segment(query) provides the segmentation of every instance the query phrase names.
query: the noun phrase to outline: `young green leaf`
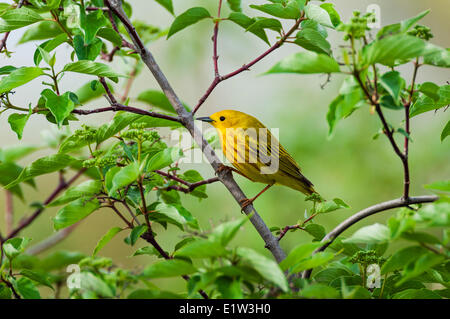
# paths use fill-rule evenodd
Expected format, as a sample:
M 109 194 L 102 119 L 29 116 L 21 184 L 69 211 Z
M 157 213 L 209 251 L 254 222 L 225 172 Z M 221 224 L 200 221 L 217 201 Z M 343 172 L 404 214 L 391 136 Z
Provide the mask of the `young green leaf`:
M 307 50 L 313 51 L 319 53 L 323 53 L 329 55 L 331 54 L 331 47 L 328 41 L 323 37 L 321 33 L 311 28 L 305 28 L 298 32 L 296 35 L 295 43 Z
M 256 17 L 255 19 L 254 17 L 254 22 L 247 27 L 246 31 L 254 33 L 259 31 L 257 30 L 260 30 L 269 29 L 279 33 L 280 31 L 281 33 L 282 26 L 279 20 L 275 19 L 268 18 L 262 17 Z
M 59 230 L 70 226 L 80 221 L 88 216 L 100 207 L 100 202 L 96 199 L 88 199 L 82 198 L 68 204 L 68 205 L 59 210 L 57 214 L 53 219 L 54 227 L 55 230 Z
M 298 19 L 301 12 L 296 1 L 297 0 L 291 0 L 285 4 L 279 3 L 266 4 L 258 5 L 250 5 L 250 7 L 254 9 L 259 10 L 268 14 L 279 18 L 290 19 Z
M 323 245 L 323 243 L 319 243 L 315 243 L 301 244 L 297 246 L 293 249 L 291 251 L 288 255 L 280 264 L 281 269 L 285 271 L 286 270 L 303 260 L 311 256 L 315 249 Z
M 339 15 L 337 11 L 335 10 L 334 5 L 335 4 L 329 3 L 325 3 L 320 5 L 320 7 L 324 9 L 328 12 L 330 19 L 334 27 L 337 27 L 341 22 L 340 16 Z
M 54 290 L 49 277 L 45 272 L 41 272 L 33 271 L 28 269 L 25 269 L 21 270 L 20 275 L 21 275 L 41 284 L 48 287 L 53 290 Z
M 227 0 L 227 2 L 231 10 L 235 12 L 240 12 L 242 11 L 241 6 L 241 0 Z
M 439 91 L 440 87 L 434 83 L 432 82 L 423 82 L 419 87 L 418 91 L 424 94 L 432 99 L 437 102 L 440 98 Z
M 443 142 L 446 137 L 450 135 L 450 121 L 448 121 L 441 134 L 441 142 Z
M 122 168 L 114 175 L 112 182 L 112 186 L 111 189 L 107 190 L 110 196 L 114 196 L 116 191 L 123 187 L 127 186 L 132 183 L 136 181 L 137 181 L 138 178 L 140 173 L 139 170 L 139 166 L 137 162 L 134 162 Z
M 266 74 L 281 73 L 298 73 L 302 74 L 323 73 L 328 73 L 341 72 L 338 63 L 332 58 L 328 56 L 323 54 L 319 54 L 312 52 L 300 52 L 283 59 L 270 69 Z
M 4 21 L 0 21 L 0 33 L 4 33 L 7 32 L 30 25 L 37 22 L 44 20 L 44 18 L 32 10 L 24 7 L 20 8 L 13 10 L 6 11 L 0 18 Z
M 144 234 L 148 229 L 147 225 L 139 225 L 135 227 L 134 227 L 131 232 L 129 238 L 129 244 L 133 246 L 137 241 L 140 237 L 140 236 Z
M 409 60 L 422 55 L 426 46 L 426 42 L 418 38 L 408 35 L 400 34 L 398 35 L 390 36 L 373 42 L 363 49 L 363 63 L 365 66 L 377 63 L 392 67 L 399 63 L 401 64 L 409 61 Z
M 166 96 L 162 91 L 154 90 L 147 90 L 143 92 L 142 92 L 138 95 L 137 100 L 140 101 L 144 102 L 152 106 L 160 108 L 160 109 L 168 112 L 175 113 L 174 109 L 170 102 Z M 190 111 L 190 109 L 187 105 L 183 103 L 184 108 L 188 111 Z
M 400 100 L 400 96 L 401 92 L 405 86 L 405 81 L 401 76 L 399 72 L 395 71 L 391 71 L 386 73 L 381 76 L 380 81 L 381 84 L 386 91 L 391 95 L 395 102 L 399 103 L 397 102 Z
M 257 36 L 269 45 L 270 45 L 266 34 L 264 29 L 260 27 L 258 28 L 253 27 L 252 29 L 249 29 L 250 26 L 254 24 L 256 20 L 255 18 L 251 18 L 240 12 L 233 12 L 229 15 L 228 20 L 233 22 L 240 26 L 241 27 Z
M 183 152 L 180 148 L 176 147 L 171 147 L 163 150 L 157 153 L 150 158 L 147 164 L 147 171 L 152 171 L 161 169 L 166 167 L 178 160 L 184 156 Z
M 425 185 L 424 188 L 434 190 L 446 192 L 450 192 L 450 180 L 446 180 L 448 181 L 440 181 Z
M 195 7 L 189 9 L 183 13 L 176 17 L 170 28 L 168 33 L 167 38 L 170 38 L 174 34 L 182 30 L 187 27 L 196 23 L 206 18 L 211 18 L 210 13 L 205 8 L 201 7 Z
M 25 248 L 31 240 L 31 239 L 27 238 L 23 238 L 15 237 L 17 238 L 12 238 L 7 240 L 4 242 L 2 247 L 3 251 L 8 259 L 11 260 L 18 256 L 19 255 L 24 252 Z
M 127 76 L 115 72 L 112 68 L 105 64 L 97 62 L 86 60 L 85 60 L 75 62 L 64 65 L 63 72 L 73 72 L 92 75 L 110 78 L 112 81 L 117 82 L 117 77 L 125 77 Z
M 418 99 L 414 103 L 411 107 L 410 112 L 410 116 L 413 117 L 422 113 L 442 108 L 450 104 L 450 85 L 444 85 L 439 88 L 437 94 L 439 95 L 439 99 L 440 100 L 436 101 L 432 98 L 431 98 L 426 95 L 420 95 Z
M 53 21 L 42 21 L 35 25 L 31 28 L 27 28 L 20 39 L 18 43 L 22 44 L 31 41 L 52 39 L 62 35 L 65 35 L 67 39 L 67 34 L 62 31 L 58 24 Z
M 97 33 L 99 29 L 103 27 L 107 24 L 107 20 L 100 9 L 86 14 L 84 10 L 82 10 L 81 19 L 81 26 L 84 31 L 84 41 L 86 45 L 90 45 L 94 40 Z
M 23 67 L 17 69 L 13 71 L 7 76 L 3 77 L 0 82 L 0 94 L 11 91 L 13 89 L 23 85 L 44 74 L 43 70 L 38 67 Z
M 228 244 L 234 237 L 238 231 L 248 219 L 247 215 L 236 220 L 223 223 L 216 227 L 212 232 L 210 236 L 211 240 L 219 242 L 225 248 Z
M 423 254 L 426 253 L 426 249 L 422 247 L 418 246 L 410 246 L 397 251 L 390 257 L 387 260 L 383 265 L 381 269 L 381 275 L 393 272 L 396 270 L 402 269 L 406 265 L 412 261 L 415 260 Z
M 67 92 L 62 95 L 58 95 L 50 89 L 46 89 L 40 93 L 45 101 L 45 107 L 50 110 L 57 122 L 59 128 L 66 118 L 70 116 L 75 107 L 74 103 L 70 97 L 71 92 Z
M 330 28 L 334 28 L 334 26 L 332 22 L 329 14 L 327 10 L 317 5 L 310 3 L 309 2 L 307 6 L 306 4 L 305 11 L 306 17 L 312 20 L 317 22 L 322 25 Z
M 41 158 L 35 161 L 30 165 L 24 168 L 16 180 L 5 186 L 6 190 L 22 182 L 38 176 L 58 171 L 67 167 L 73 164 L 78 161 L 78 160 L 70 156 L 62 154 L 57 154 Z
M 38 66 L 42 60 L 42 56 L 40 51 L 39 48 L 40 48 L 44 50 L 49 53 L 51 52 L 59 46 L 67 41 L 68 37 L 67 38 L 67 34 L 63 33 L 56 36 L 52 39 L 45 42 L 39 45 L 37 50 L 35 51 L 33 59 L 36 66 Z
M 183 260 L 175 259 L 166 260 L 160 261 L 149 266 L 144 270 L 143 275 L 150 278 L 155 278 L 174 277 L 184 275 L 188 275 L 197 271 L 197 270 L 192 264 L 187 262 Z
M 285 276 L 276 262 L 264 256 L 249 248 L 243 247 L 239 247 L 236 249 L 236 253 L 241 259 L 243 261 L 251 267 L 257 272 L 265 279 L 275 284 L 284 291 L 288 291 L 288 284 Z
M 172 0 L 156 0 L 157 4 L 158 3 L 171 13 L 173 16 L 174 12 Z
M 96 194 L 100 192 L 102 188 L 102 184 L 101 181 L 93 180 L 88 180 L 76 186 L 74 186 L 66 190 L 65 193 L 50 203 L 47 207 L 59 206 L 81 198 L 92 197 Z
M 422 274 L 426 271 L 435 266 L 445 261 L 446 257 L 442 255 L 435 254 L 434 252 L 426 252 L 406 265 L 403 270 L 401 279 L 395 284 L 398 286 L 413 278 L 418 276 Z
M 390 237 L 390 232 L 388 227 L 381 224 L 377 223 L 372 225 L 363 227 L 359 229 L 349 238 L 342 241 L 345 243 L 364 243 L 368 244 L 377 243 L 382 243 L 388 241 Z
M 39 147 L 30 145 L 22 144 L 23 145 L 18 145 L 8 146 L 1 149 L 0 150 L 0 162 L 6 163 L 4 162 L 12 163 L 23 158 L 28 155 L 40 149 Z
M 315 268 L 323 265 L 327 263 L 333 259 L 334 258 L 334 254 L 329 252 L 318 252 L 312 256 L 300 262 L 293 266 L 292 271 L 293 273 L 297 273 L 305 270 Z
M 178 250 L 175 254 L 177 256 L 183 256 L 193 258 L 203 258 L 220 257 L 225 256 L 229 253 L 225 249 L 219 242 L 210 240 L 203 239 L 199 239 L 187 244 Z
M 12 113 L 8 118 L 8 123 L 9 123 L 12 130 L 16 133 L 19 140 L 22 138 L 24 128 L 30 116 L 30 113 L 26 114 Z
M 40 299 L 41 297 L 39 291 L 31 280 L 25 277 L 20 277 L 22 278 L 12 280 L 12 283 L 16 291 L 25 299 Z

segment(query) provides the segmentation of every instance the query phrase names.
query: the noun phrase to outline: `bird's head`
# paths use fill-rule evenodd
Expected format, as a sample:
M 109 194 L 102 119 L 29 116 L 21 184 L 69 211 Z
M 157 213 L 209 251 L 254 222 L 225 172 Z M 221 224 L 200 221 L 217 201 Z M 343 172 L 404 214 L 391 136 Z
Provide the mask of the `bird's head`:
M 252 117 L 242 112 L 233 110 L 224 110 L 215 113 L 208 117 L 200 117 L 195 119 L 209 123 L 217 129 L 235 128 L 246 127 L 248 122 Z

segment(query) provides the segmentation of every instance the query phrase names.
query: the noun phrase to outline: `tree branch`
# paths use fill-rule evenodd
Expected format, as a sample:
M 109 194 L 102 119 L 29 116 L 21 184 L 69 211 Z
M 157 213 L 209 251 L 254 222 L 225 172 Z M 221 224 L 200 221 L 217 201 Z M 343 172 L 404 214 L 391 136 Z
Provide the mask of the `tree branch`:
M 325 236 L 321 241 L 324 245 L 315 250 L 313 254 L 323 251 L 341 234 L 350 227 L 359 221 L 374 214 L 395 208 L 404 207 L 414 204 L 427 203 L 436 201 L 439 197 L 435 195 L 424 195 L 426 196 L 421 196 L 405 198 L 400 198 L 384 202 L 368 207 L 353 215 L 341 223 Z M 309 269 L 304 272 L 302 276 L 304 278 L 309 278 L 313 269 Z
M 213 168 L 217 172 L 219 180 L 223 183 L 238 203 L 247 198 L 234 180 L 231 172 L 224 170 L 218 173 L 218 169 L 222 164 L 212 148 L 204 138 L 197 127 L 195 126 L 193 116 L 185 110 L 180 100 L 174 91 L 151 53 L 147 50 L 130 21 L 123 10 L 120 0 L 105 0 L 105 5 L 121 20 L 137 49 L 143 61 L 151 72 L 179 116 L 182 123 L 190 133 L 205 155 Z M 265 242 L 268 248 L 278 262 L 282 261 L 286 255 L 279 245 L 278 241 L 272 234 L 267 226 L 251 204 L 244 208 L 244 211 L 247 215 L 252 214 L 250 220 L 258 232 Z
M 26 253 L 30 255 L 37 255 L 51 248 L 62 241 L 70 235 L 80 223 L 75 224 L 61 230 L 49 237 L 37 244 L 26 250 Z
M 223 76 L 220 76 L 217 63 L 218 58 L 217 53 L 217 43 L 218 23 L 217 21 L 214 30 L 213 40 L 214 44 L 214 52 L 213 56 L 215 71 L 215 76 L 213 81 L 205 93 L 200 99 L 194 109 L 192 113 L 195 114 L 202 105 L 213 91 L 217 85 L 221 82 L 250 69 L 254 65 L 272 52 L 280 47 L 285 42 L 286 42 L 290 35 L 297 30 L 301 22 L 305 20 L 303 12 L 302 16 L 296 21 L 294 25 L 285 35 L 266 51 L 256 58 L 250 62 L 246 64 L 234 71 L 227 74 Z
M 153 117 L 181 123 L 181 120 L 177 117 L 172 116 L 144 110 L 138 108 L 122 105 L 124 104 L 116 103 L 108 107 L 101 108 L 90 110 L 84 110 L 76 109 L 71 112 L 79 115 L 88 115 L 97 113 L 110 112 L 124 111 L 137 114 Z
M 46 205 L 50 203 L 54 199 L 64 190 L 68 188 L 72 184 L 84 173 L 86 169 L 84 168 L 78 171 L 69 181 L 65 182 L 60 182 L 57 187 L 49 196 L 43 203 L 43 206 L 34 211 L 33 214 L 21 222 L 12 232 L 8 234 L 5 240 L 9 239 L 14 237 L 35 220 L 44 210 Z

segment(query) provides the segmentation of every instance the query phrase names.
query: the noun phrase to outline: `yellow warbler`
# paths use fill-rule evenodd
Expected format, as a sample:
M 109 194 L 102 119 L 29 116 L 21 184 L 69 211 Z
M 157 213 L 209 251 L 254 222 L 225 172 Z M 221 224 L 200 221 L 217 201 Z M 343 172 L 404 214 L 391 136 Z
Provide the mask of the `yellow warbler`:
M 301 170 L 297 163 L 272 134 L 259 120 L 245 113 L 233 110 L 225 110 L 213 114 L 209 117 L 202 117 L 196 119 L 209 123 L 216 128 L 220 138 L 223 151 L 227 159 L 231 162 L 235 169 L 229 168 L 255 182 L 267 184 L 265 188 L 253 198 L 244 200 L 241 204 L 243 208 L 251 203 L 259 196 L 274 184 L 278 184 L 287 186 L 308 195 L 316 192 L 311 182 L 301 174 Z

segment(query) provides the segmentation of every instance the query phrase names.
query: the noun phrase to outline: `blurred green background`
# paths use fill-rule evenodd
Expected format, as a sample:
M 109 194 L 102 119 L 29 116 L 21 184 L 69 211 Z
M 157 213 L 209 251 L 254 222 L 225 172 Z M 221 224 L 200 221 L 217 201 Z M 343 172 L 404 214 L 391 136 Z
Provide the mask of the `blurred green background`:
M 345 218 L 370 205 L 402 196 L 402 164 L 392 150 L 386 138 L 371 139 L 380 127 L 379 119 L 364 108 L 339 123 L 333 137 L 329 140 L 326 118 L 329 103 L 336 95 L 344 77 L 334 74 L 324 89 L 319 86 L 327 81 L 325 76 L 276 75 L 260 76 L 263 72 L 282 58 L 301 49 L 293 45 L 285 45 L 253 68 L 219 85 L 196 115 L 205 116 L 222 109 L 232 108 L 254 115 L 270 128 L 280 128 L 280 141 L 301 166 L 304 173 L 315 185 L 317 190 L 326 198 L 343 198 L 352 208 L 317 217 L 316 221 L 330 230 Z M 212 81 L 212 25 L 210 21 L 203 21 L 167 40 L 160 39 L 149 47 L 178 94 L 188 104 L 193 107 Z M 437 113 L 430 112 L 412 119 L 412 142 L 410 150 L 410 162 L 412 181 L 412 195 L 428 194 L 423 184 L 450 178 L 450 138 L 441 143 L 440 134 L 450 114 L 441 110 Z M 430 8 L 432 12 L 420 22 L 430 27 L 435 35 L 431 42 L 443 47 L 449 47 L 448 39 L 450 2 L 446 0 L 423 1 L 419 0 L 372 1 L 349 0 L 336 2 L 336 8 L 345 22 L 350 18 L 354 9 L 365 13 L 368 4 L 378 4 L 381 9 L 381 25 L 394 23 Z M 263 52 L 268 46 L 259 39 L 231 23 L 221 23 L 219 38 L 220 69 L 223 74 L 234 70 Z M 305 209 L 309 206 L 300 193 L 284 187 L 274 187 L 257 200 L 255 207 L 269 226 L 293 225 L 303 218 Z M 201 200 L 182 194 L 183 203 L 199 220 L 201 227 L 207 230 L 223 221 L 241 216 L 239 207 L 222 185 L 218 183 L 208 186 L 209 199 Z M 116 215 L 107 210 L 101 210 L 90 216 L 65 240 L 43 255 L 58 249 L 78 250 L 89 255 L 102 235 L 113 226 L 122 225 Z M 136 248 L 146 245 L 142 240 L 132 248 L 123 242 L 124 234 L 118 236 L 102 250 L 101 255 L 112 258 L 117 266 L 128 268 L 141 268 L 155 260 L 148 256 L 130 257 Z M 50 129 L 50 124 L 40 117 L 31 117 L 21 142 L 10 129 L 5 114 L 0 119 L 0 147 L 22 143 L 43 145 L 41 131 Z M 169 26 L 173 18 L 155 1 L 130 1 L 134 9 L 133 17 L 161 27 Z M 0 57 L 0 65 L 10 64 L 17 66 L 31 65 L 36 43 L 16 45 L 23 31 L 19 30 L 11 34 L 8 48 L 15 52 L 11 58 Z M 56 213 L 57 207 L 45 211 L 34 224 L 21 233 L 37 243 L 54 233 L 51 220 Z M 38 189 L 26 188 L 26 202 L 43 201 L 57 184 L 57 175 L 37 178 Z M 253 227 L 247 223 L 232 244 L 251 247 L 269 255 Z M 14 104 L 25 106 L 37 100 L 41 87 L 39 80 L 18 89 L 13 98 Z M 425 66 L 419 70 L 418 84 L 429 80 L 443 86 L 450 78 L 449 70 Z M 156 225 L 160 243 L 167 250 L 172 250 L 182 233 L 170 225 L 167 231 Z M 216 13 L 217 1 L 196 0 L 174 0 L 175 12 L 179 14 L 189 7 L 203 6 Z M 142 71 L 131 92 L 131 98 L 146 89 L 159 88 L 147 69 Z M 298 231 L 286 235 L 281 244 L 286 251 L 299 244 L 310 240 L 309 236 Z M 66 90 L 75 90 L 88 81 L 87 77 L 70 75 L 64 78 L 61 85 Z M 181 278 L 154 281 L 161 288 L 181 291 L 185 284 Z M 260 191 L 264 185 L 251 183 L 237 175 L 237 181 L 249 197 Z M 368 218 L 347 231 L 347 235 L 364 225 L 386 221 L 393 211 Z M 31 213 L 33 209 L 15 198 L 14 203 L 16 222 Z M 182 168 L 199 170 L 205 178 L 213 177 L 213 172 L 209 165 L 205 164 L 184 164 Z M 82 118 L 83 122 L 98 126 L 110 120 L 112 115 L 105 113 L 95 116 Z M 401 124 L 401 112 L 384 111 L 393 125 Z M 338 55 L 341 36 L 330 30 L 330 42 Z M 248 8 L 248 4 L 265 2 L 242 0 L 244 12 L 251 15 L 260 15 L 257 11 Z M 21 161 L 25 164 L 52 151 L 45 149 Z M 63 65 L 71 51 L 62 49 L 58 54 L 59 65 Z M 411 65 L 400 68 L 406 79 L 411 79 Z M 88 104 L 93 107 L 107 106 L 104 98 Z M 4 191 L 0 196 L 0 213 L 4 206 Z M 117 59 L 115 67 L 119 69 L 124 64 Z M 4 220 L 0 217 L 0 228 L 4 230 Z M 225 5 L 224 16 L 229 11 Z

